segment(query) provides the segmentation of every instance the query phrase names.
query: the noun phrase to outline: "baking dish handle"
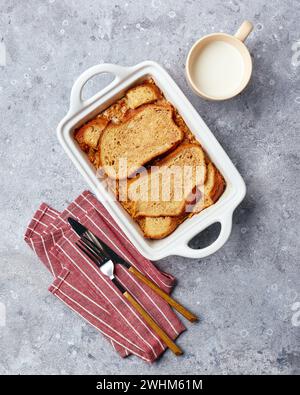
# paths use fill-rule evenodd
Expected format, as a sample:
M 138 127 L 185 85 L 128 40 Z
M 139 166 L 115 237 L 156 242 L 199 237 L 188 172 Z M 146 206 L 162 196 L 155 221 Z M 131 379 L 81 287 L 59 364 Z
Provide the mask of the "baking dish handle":
M 70 113 L 75 114 L 79 111 L 84 107 L 92 103 L 97 100 L 106 93 L 112 88 L 119 83 L 122 78 L 128 75 L 130 68 L 128 67 L 122 67 L 117 65 L 105 63 L 103 64 L 96 65 L 88 69 L 79 76 L 72 87 L 70 101 Z M 105 73 L 109 73 L 115 76 L 114 80 L 107 86 L 99 92 L 87 100 L 83 100 L 82 96 L 82 92 L 83 88 L 88 81 L 90 79 L 100 74 L 104 74 Z
M 232 227 L 232 218 L 233 212 L 231 211 L 223 214 L 218 218 L 216 218 L 207 223 L 203 230 L 213 224 L 213 223 L 220 222 L 221 226 L 221 230 L 217 239 L 210 245 L 204 248 L 196 249 L 191 248 L 188 244 L 193 237 L 196 236 L 199 231 L 191 236 L 190 234 L 188 239 L 184 241 L 184 244 L 177 247 L 172 253 L 172 255 L 176 255 L 185 257 L 190 258 L 203 258 L 210 255 L 214 253 L 222 247 L 228 239 L 230 235 Z

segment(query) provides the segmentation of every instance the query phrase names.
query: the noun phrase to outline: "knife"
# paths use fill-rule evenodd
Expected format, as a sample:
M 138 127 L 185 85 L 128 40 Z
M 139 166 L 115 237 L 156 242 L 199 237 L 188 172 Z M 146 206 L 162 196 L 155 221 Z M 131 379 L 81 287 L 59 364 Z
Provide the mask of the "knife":
M 100 250 L 103 249 L 105 250 L 107 254 L 114 262 L 122 264 L 133 274 L 149 287 L 161 297 L 171 306 L 179 313 L 191 322 L 195 322 L 199 319 L 191 312 L 164 291 L 152 281 L 149 279 L 133 266 L 129 264 L 126 260 L 121 257 L 114 251 L 105 243 L 96 236 L 89 230 L 84 226 L 76 220 L 69 216 L 68 221 L 75 232 L 81 237 L 85 235 L 87 237 L 97 245 Z
M 147 312 L 140 304 L 123 286 L 120 282 L 115 276 L 114 271 L 114 262 L 106 254 L 104 250 L 97 249 L 90 239 L 83 235 L 79 240 L 75 243 L 77 247 L 95 263 L 103 274 L 109 278 L 115 285 L 123 295 L 128 301 L 142 317 L 148 325 L 158 336 L 167 346 L 174 354 L 178 356 L 183 354 L 181 349 L 157 323 Z

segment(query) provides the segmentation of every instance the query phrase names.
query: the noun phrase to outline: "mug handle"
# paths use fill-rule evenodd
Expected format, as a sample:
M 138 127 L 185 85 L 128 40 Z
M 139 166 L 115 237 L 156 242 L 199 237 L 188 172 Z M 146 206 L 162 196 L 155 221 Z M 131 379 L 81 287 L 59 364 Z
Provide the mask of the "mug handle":
M 250 21 L 246 20 L 245 20 L 239 28 L 235 34 L 234 37 L 243 42 L 244 42 L 253 29 L 253 25 Z
M 228 239 L 230 235 L 232 227 L 232 221 L 233 211 L 230 211 L 223 213 L 218 217 L 213 219 L 206 223 L 202 230 L 200 232 L 198 231 L 193 235 L 189 235 L 189 237 L 184 241 L 182 245 L 179 244 L 172 252 L 172 256 L 173 255 L 181 256 L 189 258 L 203 258 L 210 255 L 214 253 L 222 247 Z M 206 247 L 198 249 L 191 248 L 188 244 L 194 236 L 207 228 L 211 225 L 216 222 L 220 222 L 221 226 L 221 230 L 217 239 L 213 243 Z

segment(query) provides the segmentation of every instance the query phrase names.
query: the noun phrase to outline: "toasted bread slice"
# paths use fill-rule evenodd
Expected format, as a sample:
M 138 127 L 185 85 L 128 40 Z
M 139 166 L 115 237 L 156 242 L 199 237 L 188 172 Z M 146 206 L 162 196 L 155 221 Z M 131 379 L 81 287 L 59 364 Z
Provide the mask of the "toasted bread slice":
M 171 234 L 179 225 L 186 217 L 185 216 L 173 217 L 163 216 L 165 217 L 144 217 L 138 220 L 138 222 L 146 238 L 155 239 L 161 239 Z M 218 170 L 214 167 L 212 163 L 208 163 L 207 170 L 207 176 L 206 181 L 204 185 L 204 201 L 200 202 L 199 200 L 193 208 L 192 214 L 195 214 L 210 206 L 216 202 L 222 194 L 224 190 L 225 183 L 221 175 Z
M 186 217 L 186 216 L 173 217 L 166 216 L 162 217 L 144 217 L 137 220 L 146 238 L 155 239 L 161 239 L 167 236 L 173 232 Z M 207 167 L 207 177 L 204 186 L 204 202 L 199 200 L 196 204 L 193 209 L 192 214 L 199 212 L 215 203 L 223 193 L 225 185 L 225 183 L 220 173 L 210 161 Z
M 161 239 L 167 236 L 174 231 L 177 227 L 179 223 L 179 219 L 176 217 L 144 217 L 140 219 L 139 218 L 138 222 L 146 238 L 155 239 Z
M 76 140 L 79 144 L 81 148 L 87 152 L 89 148 L 96 149 L 98 144 L 99 139 L 102 132 L 108 123 L 107 119 L 103 117 L 99 117 L 87 123 L 80 128 L 75 132 L 74 136 Z
M 175 230 L 181 221 L 180 221 L 179 217 L 169 217 L 144 217 L 137 219 L 137 221 L 144 234 L 144 237 L 151 239 L 161 239 L 167 236 Z M 134 217 L 134 212 L 135 202 L 128 200 L 121 200 L 120 202 L 124 209 L 128 212 L 131 217 Z M 128 180 L 128 183 L 132 182 L 135 180 Z
M 224 190 L 225 186 L 225 182 L 221 174 L 210 161 L 207 166 L 207 178 L 203 190 L 204 194 L 204 198 L 199 199 L 199 200 L 194 206 L 192 210 L 193 213 L 198 213 L 216 202 L 222 194 Z
M 206 166 L 204 153 L 202 149 L 199 145 L 191 144 L 182 144 L 173 152 L 156 164 L 155 170 L 145 172 L 138 178 L 129 184 L 128 191 L 128 196 L 130 200 L 135 201 L 135 208 L 134 217 L 145 217 L 176 216 L 181 215 L 184 211 L 186 203 L 195 186 L 203 184 L 206 176 Z
M 127 104 L 130 109 L 134 109 L 144 104 L 151 103 L 161 98 L 162 96 L 159 90 L 156 85 L 152 84 L 153 83 L 146 82 L 128 90 L 126 93 Z
M 128 119 L 119 125 L 115 125 L 111 123 L 107 126 L 101 135 L 99 147 L 100 158 L 100 162 L 104 170 L 109 177 L 117 179 L 123 179 L 131 176 L 142 166 L 156 157 L 174 148 L 183 138 L 183 132 L 177 127 L 172 118 L 172 107 L 149 104 L 132 111 Z M 124 166 L 120 166 L 119 160 L 123 161 Z

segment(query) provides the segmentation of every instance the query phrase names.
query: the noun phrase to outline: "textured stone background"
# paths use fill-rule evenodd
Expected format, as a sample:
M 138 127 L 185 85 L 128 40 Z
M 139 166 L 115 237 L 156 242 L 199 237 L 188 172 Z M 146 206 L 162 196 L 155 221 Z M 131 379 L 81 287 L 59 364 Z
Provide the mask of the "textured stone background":
M 246 1 L 197 0 L 177 1 L 150 0 L 138 1 L 33 1 L 0 0 L 0 55 L 6 45 L 6 66 L 0 66 L 1 190 L 0 215 L 1 232 L 0 255 L 0 311 L 6 307 L 6 326 L 0 315 L 0 373 L 139 373 L 200 373 L 219 374 L 240 373 L 268 373 L 277 374 L 300 373 L 300 341 L 299 232 L 299 164 L 300 58 L 299 1 L 285 0 L 266 2 L 262 0 Z M 172 257 L 158 262 L 161 268 L 175 274 L 179 281 L 175 295 L 203 317 L 200 324 L 191 326 L 178 342 L 186 352 L 180 360 L 167 351 L 158 363 L 149 366 L 134 357 L 121 360 L 102 337 L 48 293 L 49 275 L 23 241 L 23 233 L 30 218 L 41 201 L 46 201 L 60 210 L 87 187 L 59 146 L 55 132 L 57 124 L 67 111 L 70 90 L 75 78 L 89 66 L 106 61 L 130 66 L 146 59 L 152 59 L 163 65 L 175 79 L 212 130 L 240 171 L 247 184 L 247 196 L 235 213 L 232 235 L 226 245 L 217 253 L 201 261 Z M 255 29 L 247 41 L 254 63 L 253 79 L 247 90 L 235 99 L 220 103 L 209 103 L 195 96 L 187 86 L 184 75 L 185 58 L 192 43 L 204 34 L 219 30 L 233 33 L 245 17 L 253 21 Z M 87 95 L 103 86 L 103 81 L 96 79 L 89 85 Z

